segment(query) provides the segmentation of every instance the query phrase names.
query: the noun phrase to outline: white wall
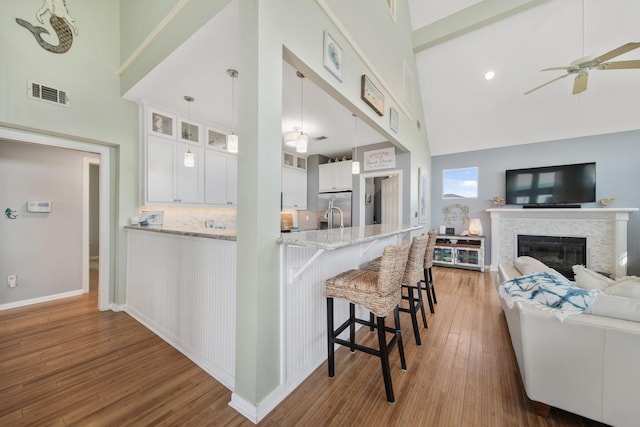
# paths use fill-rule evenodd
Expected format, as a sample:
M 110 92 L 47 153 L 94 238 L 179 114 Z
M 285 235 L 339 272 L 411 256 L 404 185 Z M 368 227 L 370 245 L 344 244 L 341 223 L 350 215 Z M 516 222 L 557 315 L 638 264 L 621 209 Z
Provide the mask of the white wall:
M 0 199 L 3 214 L 0 224 L 0 234 L 4 243 L 0 247 L 0 305 L 82 290 L 82 223 L 83 153 L 70 150 L 0 140 L 0 181 L 2 188 Z M 52 201 L 52 213 L 28 213 L 26 207 L 29 200 Z M 6 284 L 6 277 L 11 274 L 18 275 L 18 286 L 10 289 Z M 6 208 L 18 211 L 18 217 L 12 220 L 3 215 Z

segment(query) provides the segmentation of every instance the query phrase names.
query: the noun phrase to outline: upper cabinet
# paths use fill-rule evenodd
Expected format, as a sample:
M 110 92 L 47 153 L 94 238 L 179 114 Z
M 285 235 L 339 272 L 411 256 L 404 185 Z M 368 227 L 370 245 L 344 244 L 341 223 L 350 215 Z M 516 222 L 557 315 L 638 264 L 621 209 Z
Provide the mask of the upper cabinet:
M 141 158 L 144 180 L 141 188 L 145 205 L 208 205 L 235 206 L 237 202 L 237 156 L 220 149 L 219 140 L 224 139 L 224 135 L 200 124 L 145 106 L 145 131 L 143 135 L 144 154 Z
M 290 152 L 283 151 L 282 186 L 282 208 L 299 209 L 306 209 L 307 205 L 307 158 Z
M 319 192 L 345 191 L 352 190 L 352 170 L 351 172 L 352 160 L 329 163 L 319 165 Z

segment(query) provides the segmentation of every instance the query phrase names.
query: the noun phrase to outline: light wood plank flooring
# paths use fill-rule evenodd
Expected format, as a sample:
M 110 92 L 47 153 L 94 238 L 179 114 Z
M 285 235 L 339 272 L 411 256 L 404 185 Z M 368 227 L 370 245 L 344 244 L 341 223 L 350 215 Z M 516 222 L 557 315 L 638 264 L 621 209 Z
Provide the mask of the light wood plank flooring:
M 98 312 L 96 291 L 87 295 L 0 312 L 0 425 L 110 425 L 204 425 L 248 426 L 252 424 L 228 406 L 231 393 L 194 364 L 125 313 Z M 387 404 L 378 359 L 362 353 L 339 349 L 336 354 L 336 378 L 327 379 L 325 363 L 259 424 L 266 426 L 321 425 L 416 426 L 602 426 L 597 423 L 554 408 L 546 419 L 534 415 L 523 389 L 491 274 L 434 267 L 438 303 L 435 315 L 428 316 L 429 328 L 422 330 L 422 346 L 415 345 L 408 315 L 401 314 L 408 369 L 405 373 L 400 370 L 397 352 L 393 352 L 391 364 L 396 403 Z M 362 329 L 358 336 L 364 343 L 375 339 L 375 335 Z

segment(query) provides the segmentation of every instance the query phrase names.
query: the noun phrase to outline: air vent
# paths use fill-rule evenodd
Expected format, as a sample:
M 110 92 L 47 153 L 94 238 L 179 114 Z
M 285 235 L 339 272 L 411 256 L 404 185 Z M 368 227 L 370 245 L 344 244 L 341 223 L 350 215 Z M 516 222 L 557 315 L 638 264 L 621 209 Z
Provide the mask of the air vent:
M 67 91 L 62 90 L 31 81 L 29 81 L 28 91 L 29 95 L 32 99 L 36 99 L 42 101 L 62 106 L 68 107 L 69 101 Z
M 328 137 L 324 136 L 320 136 L 312 138 L 314 141 L 320 141 L 328 139 Z

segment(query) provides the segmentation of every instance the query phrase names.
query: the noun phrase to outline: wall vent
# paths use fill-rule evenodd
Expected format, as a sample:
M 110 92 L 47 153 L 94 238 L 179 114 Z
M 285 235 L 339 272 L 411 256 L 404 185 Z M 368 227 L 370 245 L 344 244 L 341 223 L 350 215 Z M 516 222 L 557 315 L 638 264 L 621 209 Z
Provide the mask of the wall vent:
M 30 98 L 62 106 L 69 107 L 69 101 L 68 92 L 64 90 L 58 89 L 35 82 L 29 80 L 28 93 Z

